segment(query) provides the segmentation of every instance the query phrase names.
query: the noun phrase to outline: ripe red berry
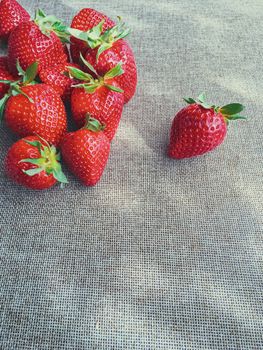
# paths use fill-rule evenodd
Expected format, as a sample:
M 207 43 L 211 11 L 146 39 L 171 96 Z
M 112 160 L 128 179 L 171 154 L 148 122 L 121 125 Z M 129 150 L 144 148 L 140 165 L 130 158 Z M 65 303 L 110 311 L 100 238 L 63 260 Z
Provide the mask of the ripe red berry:
M 50 146 L 46 141 L 36 136 L 30 136 L 16 142 L 8 151 L 5 161 L 5 167 L 7 175 L 16 183 L 31 189 L 40 190 L 46 189 L 52 187 L 58 180 L 62 183 L 67 183 L 67 180 L 61 169 L 61 166 L 59 162 L 61 156 L 57 152 L 54 146 Z
M 61 138 L 66 131 L 67 125 L 66 113 L 64 105 L 59 95 L 51 86 L 44 84 L 37 84 L 33 81 L 37 73 L 38 67 L 37 63 L 34 63 L 24 72 L 18 63 L 18 69 L 21 76 L 20 80 L 15 82 L 9 81 L 4 81 L 9 87 L 9 91 L 0 101 L 0 120 L 4 115 L 7 126 L 15 133 L 22 137 L 37 134 L 52 144 L 57 145 L 59 144 Z
M 13 132 L 22 137 L 34 134 L 36 133 L 47 140 L 50 144 L 58 145 L 62 136 L 66 132 L 67 124 L 66 113 L 64 105 L 59 95 L 50 86 L 43 84 L 36 85 L 32 85 L 23 87 L 20 89 L 23 93 L 16 96 L 12 96 L 9 98 L 5 108 L 5 121 L 7 125 Z M 28 97 L 24 96 L 25 93 Z
M 70 170 L 85 186 L 93 186 L 97 184 L 102 175 L 108 160 L 110 149 L 110 143 L 103 131 L 103 126 L 96 120 L 92 118 L 88 118 L 86 125 L 81 129 L 75 132 L 72 132 L 65 135 L 61 143 L 61 150 L 63 159 Z
M 104 132 L 111 142 L 117 130 L 121 117 L 123 109 L 124 99 L 123 92 L 115 81 L 123 72 L 121 64 L 117 65 L 103 76 L 99 76 L 95 70 L 84 59 L 83 62 L 87 64 L 96 78 L 94 78 L 89 74 L 77 69 L 69 67 L 70 74 L 75 78 L 80 79 L 81 83 L 74 86 L 71 98 L 71 106 L 72 116 L 77 125 L 80 127 L 85 124 L 87 114 L 96 119 L 105 126 Z
M 89 8 L 84 8 L 74 17 L 71 24 L 71 28 L 86 32 L 96 27 L 100 23 L 104 20 L 102 28 L 102 34 L 108 29 L 112 28 L 115 24 L 110 18 L 103 14 L 93 9 Z M 88 48 L 87 44 L 83 41 L 76 38 L 72 36 L 70 41 L 71 41 L 70 49 L 72 58 L 74 62 L 79 63 L 80 53 L 85 54 Z
M 10 34 L 20 23 L 29 21 L 30 20 L 30 16 L 24 8 L 15 0 L 2 0 L 0 3 L 0 38 L 7 40 Z
M 13 30 L 8 41 L 8 52 L 9 68 L 12 74 L 16 74 L 16 65 L 18 60 L 23 69 L 26 70 L 29 66 L 35 62 L 38 62 L 38 72 L 45 68 L 61 63 L 67 62 L 67 57 L 65 53 L 65 49 L 60 38 L 66 36 L 66 29 L 55 17 L 51 22 L 50 16 L 46 17 L 42 10 L 38 10 L 37 13 L 36 20 L 22 23 Z M 63 28 L 64 32 L 60 29 Z
M 210 105 L 205 102 L 205 97 L 202 93 L 197 100 L 190 98 L 184 100 L 191 105 L 181 110 L 175 117 L 172 124 L 168 154 L 171 158 L 180 159 L 193 157 L 201 155 L 213 150 L 223 142 L 227 132 L 227 125 L 229 120 L 246 119 L 238 114 L 245 108 L 241 105 L 236 103 L 224 106 L 225 107 L 217 107 L 213 105 Z
M 134 55 L 127 41 L 123 40 L 119 40 L 114 42 L 111 47 L 106 50 L 102 52 L 97 60 L 98 49 L 91 50 L 87 50 L 85 57 L 86 60 L 91 63 L 100 75 L 103 75 L 117 64 L 122 61 L 122 67 L 124 74 L 115 79 L 120 88 L 124 90 L 124 104 L 128 103 L 134 95 L 136 90 L 137 82 L 137 70 Z
M 79 40 L 82 40 L 87 47 L 89 47 L 84 55 L 85 59 L 95 68 L 99 75 L 103 76 L 108 71 L 121 61 L 124 73 L 116 79 L 116 81 L 120 88 L 124 90 L 124 103 L 126 103 L 132 98 L 135 93 L 137 84 L 137 69 L 134 55 L 127 41 L 122 39 L 130 33 L 130 29 L 125 27 L 125 23 L 118 21 L 117 25 L 107 30 L 103 34 L 102 31 L 104 22 L 102 21 L 97 27 L 85 32 L 72 28 L 68 30 L 72 36 Z

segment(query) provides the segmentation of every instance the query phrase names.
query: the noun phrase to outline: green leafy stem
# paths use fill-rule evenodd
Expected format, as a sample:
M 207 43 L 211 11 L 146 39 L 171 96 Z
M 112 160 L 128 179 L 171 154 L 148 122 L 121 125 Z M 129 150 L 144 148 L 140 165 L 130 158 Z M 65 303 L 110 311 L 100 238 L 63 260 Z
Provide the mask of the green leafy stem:
M 95 79 L 92 75 L 77 68 L 68 66 L 67 68 L 69 72 L 69 76 L 78 80 L 82 81 L 81 83 L 73 85 L 74 88 L 78 88 L 80 87 L 84 88 L 86 92 L 91 94 L 95 92 L 97 88 L 102 87 L 100 86 L 105 86 L 109 89 L 116 92 L 123 93 L 124 91 L 118 87 L 110 84 L 110 80 L 121 75 L 125 72 L 122 68 L 122 62 L 119 63 L 109 71 L 102 77 L 98 74 L 94 67 L 80 54 L 80 58 L 83 63 L 96 77 Z
M 121 17 L 118 17 L 118 23 L 113 27 L 109 29 L 102 33 L 105 20 L 103 20 L 96 26 L 89 30 L 85 32 L 74 28 L 68 28 L 68 33 L 74 37 L 85 42 L 91 49 L 97 48 L 97 54 L 96 56 L 97 62 L 102 52 L 112 47 L 113 43 L 128 36 L 131 32 L 130 28 L 126 27 L 126 24 L 122 21 Z
M 35 18 L 35 22 L 38 26 L 43 34 L 49 37 L 51 32 L 53 32 L 59 37 L 63 44 L 64 43 L 70 43 L 70 35 L 68 31 L 68 27 L 63 24 L 58 18 L 52 15 L 46 15 L 43 10 L 37 8 Z
M 22 159 L 19 163 L 29 163 L 37 166 L 38 167 L 22 171 L 29 176 L 33 176 L 38 174 L 44 171 L 48 175 L 52 174 L 55 179 L 59 182 L 63 184 L 69 183 L 65 175 L 62 170 L 60 162 L 61 158 L 60 159 L 60 154 L 53 145 L 50 146 L 48 142 L 44 139 L 38 135 L 36 136 L 41 140 L 31 141 L 25 140 L 26 143 L 32 146 L 37 148 L 40 154 L 40 158 L 30 158 Z
M 248 118 L 239 114 L 239 113 L 243 111 L 245 108 L 242 104 L 238 103 L 233 103 L 225 105 L 221 107 L 211 104 L 207 103 L 206 101 L 206 97 L 204 93 L 203 93 L 199 95 L 197 99 L 189 98 L 184 98 L 184 101 L 188 103 L 189 104 L 197 104 L 202 106 L 203 108 L 208 109 L 212 109 L 216 112 L 220 112 L 224 117 L 227 123 L 233 120 L 242 119 L 246 120 Z

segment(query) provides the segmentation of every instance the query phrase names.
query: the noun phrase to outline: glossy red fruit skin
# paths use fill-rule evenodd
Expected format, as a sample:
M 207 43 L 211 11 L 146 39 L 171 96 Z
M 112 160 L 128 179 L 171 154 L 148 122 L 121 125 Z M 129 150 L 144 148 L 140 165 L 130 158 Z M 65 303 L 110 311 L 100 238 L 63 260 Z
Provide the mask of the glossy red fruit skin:
M 11 73 L 16 74 L 16 65 L 18 59 L 22 68 L 25 70 L 33 63 L 37 61 L 39 63 L 38 68 L 38 72 L 45 68 L 61 63 L 67 62 L 67 57 L 64 51 L 64 48 L 59 38 L 52 31 L 48 36 L 42 33 L 39 28 L 34 22 L 30 21 L 31 22 L 25 22 L 17 26 L 11 34 L 8 43 L 8 54 L 9 68 Z
M 107 137 L 102 131 L 94 132 L 87 129 L 80 129 L 78 131 L 66 134 L 62 140 L 61 145 L 61 149 L 62 157 L 71 172 L 86 186 L 95 186 L 99 181 L 102 175 L 108 160 L 110 149 L 110 143 Z
M 216 113 L 213 109 L 206 109 L 197 104 L 191 104 L 180 111 L 175 117 L 173 121 L 170 136 L 170 143 L 168 151 L 169 157 L 177 159 L 189 158 L 201 155 L 211 151 L 220 145 L 223 141 L 227 132 L 227 125 L 222 114 L 219 112 Z
M 5 56 L 1 57 L 0 58 L 0 80 L 7 80 L 14 81 L 17 79 L 9 73 L 8 68 L 8 64 L 7 57 Z M 0 83 L 0 99 L 8 92 L 9 88 L 9 86 L 3 83 Z
M 86 116 L 88 113 L 92 117 L 98 120 L 102 124 L 106 126 L 104 132 L 110 141 L 114 138 L 116 132 L 121 118 L 123 109 L 124 101 L 123 93 L 115 92 L 111 90 L 104 86 L 99 87 L 101 88 L 97 88 L 95 92 L 91 94 L 85 92 L 84 88 L 75 88 L 72 93 L 71 100 L 71 106 L 72 116 L 77 126 L 80 127 L 84 126 L 86 120 Z M 116 85 L 112 80 L 109 84 Z
M 0 59 L 0 69 L 3 70 L 7 70 L 8 72 L 8 57 L 6 56 L 1 56 Z
M 121 39 L 113 43 L 112 47 L 104 51 L 99 57 L 98 63 L 96 60 L 97 49 L 92 50 L 90 49 L 87 51 L 85 57 L 87 61 L 91 63 L 101 77 L 120 62 L 122 62 L 122 68 L 124 71 L 124 73 L 118 77 L 115 78 L 116 83 L 118 84 L 120 88 L 124 90 L 124 103 L 129 102 L 135 93 L 137 84 L 137 69 L 134 55 L 132 50 L 126 40 Z
M 72 79 L 64 74 L 68 71 L 67 67 L 69 66 L 77 68 L 81 68 L 77 65 L 72 63 L 62 63 L 64 64 L 59 64 L 52 67 L 48 67 L 40 71 L 39 76 L 42 82 L 49 85 L 53 87 L 61 97 L 64 102 L 69 101 L 70 101 L 71 94 L 73 89 L 71 85 L 79 83 L 79 81 L 75 79 Z
M 103 33 L 108 29 L 112 28 L 116 24 L 111 19 L 102 13 L 90 8 L 84 8 L 74 17 L 71 24 L 71 28 L 78 29 L 82 31 L 87 31 L 91 29 L 96 26 L 104 19 L 105 21 L 103 25 L 102 32 Z M 79 59 L 80 57 L 80 52 L 84 55 L 88 47 L 86 43 L 78 39 L 71 37 L 71 43 L 70 47 L 72 59 L 74 63 L 80 63 Z
M 0 38 L 6 40 L 7 40 L 11 32 L 21 23 L 25 22 L 30 21 L 30 16 L 27 12 L 17 1 L 13 0 L 2 0 L 0 3 Z
M 24 173 L 23 170 L 27 170 L 39 167 L 30 163 L 20 162 L 22 159 L 31 158 L 40 158 L 40 153 L 37 148 L 30 145 L 24 141 L 39 141 L 39 138 L 35 136 L 30 136 L 20 140 L 13 144 L 9 150 L 5 159 L 5 169 L 8 176 L 10 178 L 16 183 L 28 188 L 36 190 L 43 190 L 51 187 L 57 182 L 52 174 L 48 175 L 43 171 L 33 176 L 30 176 Z
M 28 98 L 20 94 L 16 96 L 11 96 L 8 100 L 5 109 L 4 119 L 7 125 L 13 132 L 22 137 L 24 137 L 36 134 L 40 136 L 50 143 L 55 145 L 59 145 L 60 140 L 65 133 L 67 128 L 67 123 L 65 107 L 59 95 L 55 92 L 53 88 L 45 84 L 40 84 L 36 85 L 31 85 L 23 87 L 21 90 L 31 98 L 35 103 L 31 103 Z

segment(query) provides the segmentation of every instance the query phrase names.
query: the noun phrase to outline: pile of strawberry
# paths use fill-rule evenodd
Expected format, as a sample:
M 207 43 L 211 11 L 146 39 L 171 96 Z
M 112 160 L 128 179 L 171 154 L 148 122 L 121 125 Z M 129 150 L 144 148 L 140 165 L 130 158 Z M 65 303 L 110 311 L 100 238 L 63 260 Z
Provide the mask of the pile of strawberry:
M 31 20 L 29 15 L 23 7 L 14 0 L 1 0 L 0 5 L 0 38 L 8 42 L 7 56 L 0 58 L 0 117 L 11 131 L 22 138 L 9 149 L 5 161 L 6 173 L 18 184 L 35 189 L 45 189 L 53 186 L 56 182 L 67 183 L 67 179 L 62 171 L 60 160 L 60 152 L 65 163 L 73 174 L 86 186 L 93 186 L 100 180 L 109 156 L 110 144 L 117 130 L 122 114 L 124 104 L 128 103 L 135 93 L 137 81 L 137 71 L 133 52 L 125 38 L 130 32 L 120 18 L 115 22 L 102 13 L 89 8 L 82 9 L 73 19 L 69 28 L 54 16 L 48 16 L 41 10 L 37 10 L 35 18 Z M 79 130 L 68 133 L 65 104 L 69 103 L 71 108 L 71 116 Z
M 63 160 L 71 171 L 85 186 L 94 186 L 100 179 L 109 157 L 110 145 L 118 127 L 124 106 L 134 95 L 137 83 L 137 71 L 133 52 L 124 38 L 131 32 L 119 18 L 116 23 L 105 15 L 90 8 L 82 9 L 73 19 L 69 28 L 54 16 L 46 16 L 42 10 L 37 10 L 35 18 L 31 20 L 29 14 L 14 0 L 0 0 L 0 38 L 8 41 L 8 55 L 0 58 L 0 117 L 13 132 L 23 138 L 14 144 L 8 152 L 5 163 L 7 174 L 17 183 L 33 189 L 42 189 L 49 188 L 57 182 L 66 183 L 67 180 L 61 169 L 59 147 Z M 189 105 L 180 111 L 174 118 L 171 130 L 168 154 L 171 158 L 180 159 L 202 155 L 218 147 L 225 138 L 229 121 L 246 118 L 239 114 L 244 108 L 240 103 L 234 103 L 220 107 L 206 102 L 204 93 L 196 99 L 190 98 L 184 99 Z M 65 104 L 70 103 L 72 118 L 79 129 L 74 132 L 68 132 Z

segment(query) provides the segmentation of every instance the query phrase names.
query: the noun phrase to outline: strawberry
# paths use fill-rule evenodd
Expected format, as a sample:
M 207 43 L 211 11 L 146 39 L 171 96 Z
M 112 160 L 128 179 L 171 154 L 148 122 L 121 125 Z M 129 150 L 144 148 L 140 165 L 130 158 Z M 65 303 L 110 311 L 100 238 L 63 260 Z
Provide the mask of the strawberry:
M 80 130 L 66 134 L 62 140 L 61 147 L 61 151 L 63 159 L 72 173 L 83 182 L 82 183 L 87 186 L 93 186 L 97 184 L 101 177 L 108 160 L 110 149 L 110 143 L 103 131 L 103 126 L 95 119 L 91 118 L 87 118 L 86 125 Z
M 6 40 L 7 40 L 11 32 L 21 23 L 26 22 L 30 20 L 30 16 L 24 8 L 15 0 L 2 0 L 0 3 L 0 38 Z
M 35 84 L 33 81 L 37 73 L 38 67 L 37 63 L 33 63 L 25 73 L 18 64 L 18 69 L 22 78 L 18 81 L 13 82 L 11 81 L 0 80 L 0 82 L 5 83 L 10 86 L 9 91 L 0 101 L 0 120 L 4 113 L 7 126 L 15 133 L 22 137 L 33 135 L 35 133 L 47 140 L 49 142 L 56 145 L 58 144 L 62 136 L 66 131 L 67 123 L 65 107 L 60 97 L 53 88 L 45 84 Z
M 95 78 L 89 74 L 75 68 L 68 67 L 71 76 L 82 81 L 80 84 L 75 85 L 71 97 L 71 106 L 72 116 L 77 125 L 81 128 L 85 123 L 87 113 L 94 118 L 99 120 L 101 123 L 107 125 L 104 132 L 110 141 L 113 139 L 119 124 L 122 114 L 124 101 L 123 92 L 118 86 L 115 80 L 123 73 L 123 71 L 120 64 L 117 65 L 102 77 L 100 77 L 91 65 L 81 57 L 83 61 L 89 68 L 92 72 Z
M 71 96 L 72 89 L 72 85 L 77 83 L 77 80 L 65 75 L 69 72 L 67 66 L 71 67 L 80 68 L 78 65 L 70 63 L 63 63 L 54 66 L 45 68 L 40 71 L 39 76 L 42 82 L 51 86 L 57 91 L 62 98 L 63 101 L 69 101 Z
M 180 159 L 193 157 L 201 155 L 213 150 L 223 142 L 227 132 L 227 126 L 230 121 L 238 119 L 247 119 L 239 114 L 244 108 L 241 104 L 235 103 L 220 107 L 208 104 L 205 100 L 204 94 L 201 94 L 197 100 L 190 98 L 184 99 L 189 105 L 180 111 L 175 117 L 172 124 L 168 154 L 171 158 Z
M 65 49 L 61 41 L 67 41 L 66 28 L 53 16 L 47 16 L 40 10 L 38 10 L 35 21 L 25 22 L 17 26 L 12 32 L 9 38 L 8 45 L 8 56 L 10 72 L 14 74 L 16 73 L 16 64 L 18 60 L 22 68 L 25 70 L 33 63 L 37 61 L 39 64 L 38 71 L 40 71 L 44 68 L 60 63 L 64 63 L 67 61 L 67 57 L 65 53 Z
M 5 57 L 0 57 L 0 80 L 6 80 L 13 81 L 17 79 L 11 75 L 8 70 L 8 66 L 7 57 L 3 56 Z M 4 84 L 5 83 L 0 83 L 0 99 L 2 99 L 9 89 L 8 85 Z
M 8 57 L 6 56 L 1 56 L 0 59 L 0 69 L 3 70 L 4 70 L 8 71 Z
M 101 31 L 100 32 L 104 33 L 108 29 L 114 27 L 115 23 L 109 18 L 105 15 L 93 9 L 89 8 L 84 8 L 74 17 L 71 24 L 71 28 L 86 32 L 94 28 L 100 24 L 104 20 Z M 80 53 L 84 55 L 88 47 L 85 42 L 74 37 L 71 37 L 71 46 L 70 44 L 71 55 L 74 62 L 79 63 Z
M 67 179 L 63 173 L 59 162 L 60 156 L 55 147 L 50 145 L 44 140 L 36 136 L 29 136 L 18 141 L 9 149 L 5 161 L 5 167 L 7 175 L 15 182 L 25 187 L 37 190 L 41 190 L 49 188 L 55 184 L 58 181 L 62 183 L 67 183 Z
M 124 74 L 118 77 L 116 80 L 120 88 L 124 90 L 124 103 L 128 103 L 135 93 L 137 84 L 137 71 L 136 64 L 133 52 L 127 41 L 122 39 L 130 33 L 130 29 L 126 28 L 124 23 L 120 19 L 116 26 L 107 30 L 102 35 L 102 29 L 103 21 L 93 30 L 85 32 L 75 29 L 68 29 L 68 32 L 73 36 L 85 42 L 90 48 L 86 52 L 84 56 L 87 61 L 95 68 L 99 75 L 103 76 L 106 72 L 110 70 L 120 62 L 122 62 L 122 67 Z

